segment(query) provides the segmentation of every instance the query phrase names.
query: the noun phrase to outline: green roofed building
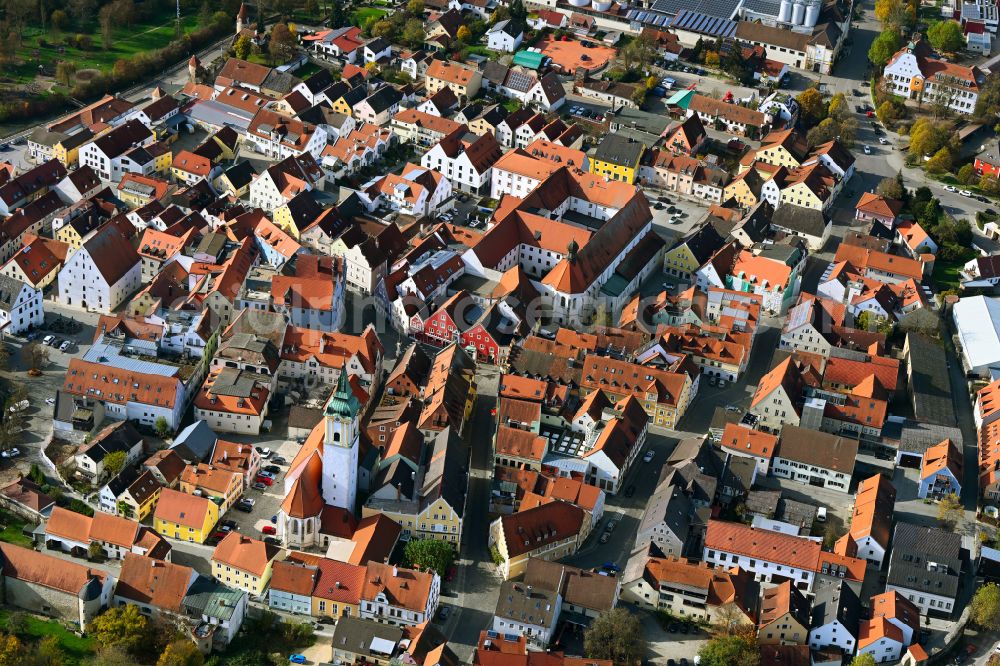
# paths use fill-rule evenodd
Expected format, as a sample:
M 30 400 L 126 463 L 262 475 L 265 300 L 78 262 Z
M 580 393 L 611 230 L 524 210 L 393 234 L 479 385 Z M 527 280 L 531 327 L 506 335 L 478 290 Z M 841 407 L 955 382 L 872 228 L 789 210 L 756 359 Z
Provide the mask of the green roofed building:
M 547 57 L 540 53 L 522 50 L 515 54 L 513 61 L 513 65 L 518 65 L 530 69 L 537 70 L 541 68 Z

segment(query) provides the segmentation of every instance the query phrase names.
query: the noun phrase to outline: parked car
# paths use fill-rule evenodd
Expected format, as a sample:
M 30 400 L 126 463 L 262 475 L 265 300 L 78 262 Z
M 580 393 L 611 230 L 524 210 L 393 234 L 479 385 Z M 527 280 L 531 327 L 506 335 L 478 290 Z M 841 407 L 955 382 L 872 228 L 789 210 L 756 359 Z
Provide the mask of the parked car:
M 242 503 L 238 503 L 236 506 L 236 510 L 246 513 L 250 513 L 253 511 L 253 507 L 254 506 Z
M 246 504 L 252 507 L 254 507 L 256 503 L 256 500 L 252 498 L 248 497 L 245 497 L 241 498 L 240 503 Z
M 306 664 L 307 660 L 305 656 L 301 654 L 293 654 L 289 656 L 289 662 L 296 664 Z
M 67 340 L 62 342 L 59 347 L 59 351 L 65 352 L 70 349 L 72 345 L 71 341 Z
M 617 526 L 617 521 L 611 518 L 606 524 L 605 528 L 608 533 L 612 533 Z
M 281 544 L 281 540 L 274 536 L 264 536 L 263 540 L 265 544 L 280 546 Z
M 270 520 L 272 524 L 277 524 L 278 520 L 278 516 L 276 513 L 274 516 L 273 514 Z
M 10 406 L 9 410 L 11 414 L 26 410 L 30 405 L 29 400 L 23 399 L 14 404 Z
M 270 486 L 273 485 L 274 481 L 272 478 L 259 474 L 254 481 L 256 481 L 255 486 L 256 488 L 256 484 L 262 484 L 266 486 Z
M 270 449 L 268 448 L 256 447 L 256 450 L 262 459 L 266 459 L 270 457 L 272 453 Z
M 20 451 L 16 446 L 10 449 L 2 452 L 0 452 L 0 457 L 7 458 L 14 458 L 20 455 Z
M 605 544 L 609 541 L 611 537 L 611 533 L 609 532 L 604 532 L 601 536 L 599 540 L 600 545 L 601 544 Z
M 643 457 L 643 459 L 644 463 L 648 463 L 652 461 L 655 457 L 655 452 L 649 449 Z
M 720 388 L 724 388 L 727 384 L 726 380 L 723 378 L 719 378 L 718 383 L 718 387 Z
M 268 465 L 263 468 L 263 471 L 272 474 L 278 474 L 281 472 L 281 468 L 276 465 Z
M 51 405 L 49 406 L 54 406 L 55 402 L 56 402 L 55 398 L 51 397 L 45 399 L 46 404 Z
M 885 138 L 883 137 L 879 137 L 878 140 L 881 145 L 888 145 L 889 141 Z
M 949 192 L 956 193 L 958 192 L 957 188 L 951 185 L 945 185 L 944 190 Z
M 259 482 L 255 482 L 252 486 L 255 490 L 264 491 L 267 489 L 267 485 L 263 483 Z
M 438 620 L 443 622 L 447 620 L 451 613 L 451 608 L 447 606 L 440 606 L 437 614 Z
M 819 522 L 826 522 L 827 518 L 827 508 L 822 506 L 817 508 L 816 520 Z
M 266 525 L 261 528 L 262 534 L 267 535 L 276 535 L 276 527 L 272 525 Z
M 287 460 L 280 456 L 275 456 L 270 459 L 270 462 L 276 465 L 282 465 L 287 464 Z
M 42 339 L 42 343 L 46 345 L 47 346 L 52 346 L 53 342 L 56 340 L 55 336 L 50 334 L 51 335 L 47 335 Z
M 972 192 L 968 190 L 960 190 L 959 194 L 964 197 L 972 197 Z
M 272 482 L 275 478 L 275 474 L 264 470 L 261 470 L 258 474 L 258 476 L 267 478 L 272 480 Z
M 227 519 L 220 522 L 220 525 L 224 528 L 228 530 L 234 530 L 238 528 L 238 524 L 234 520 L 230 519 Z
M 866 155 L 870 155 L 871 153 L 871 149 L 869 145 L 864 145 L 863 150 Z

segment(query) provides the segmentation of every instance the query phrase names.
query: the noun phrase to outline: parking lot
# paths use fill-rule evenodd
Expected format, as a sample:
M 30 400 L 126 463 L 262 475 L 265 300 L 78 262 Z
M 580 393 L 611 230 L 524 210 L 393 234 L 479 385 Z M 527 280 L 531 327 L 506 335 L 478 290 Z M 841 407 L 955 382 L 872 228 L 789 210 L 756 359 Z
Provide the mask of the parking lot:
M 274 484 L 261 491 L 252 487 L 246 490 L 243 497 L 252 499 L 254 503 L 253 511 L 247 513 L 234 507 L 223 516 L 221 520 L 231 520 L 236 523 L 236 529 L 242 533 L 257 538 L 266 536 L 261 530 L 267 526 L 275 526 L 271 519 L 277 515 L 284 496 L 285 475 L 288 470 L 288 466 L 302 446 L 297 441 L 284 439 L 276 440 L 272 439 L 265 441 L 256 441 L 255 446 L 272 449 L 268 460 L 262 460 L 261 469 L 274 464 L 273 457 L 284 458 L 285 464 L 275 464 L 281 471 L 275 474 Z M 231 439 L 225 434 L 221 434 L 222 439 Z
M 25 473 L 32 463 L 46 464 L 41 454 L 43 447 L 47 446 L 51 438 L 53 409 L 55 394 L 63 385 L 70 359 L 80 357 L 88 351 L 92 342 L 98 315 L 61 307 L 47 300 L 44 306 L 46 313 L 46 324 L 35 336 L 39 344 L 46 335 L 54 335 L 63 341 L 69 341 L 69 345 L 63 350 L 47 345 L 48 361 L 41 367 L 41 376 L 31 377 L 26 373 L 30 366 L 24 351 L 29 343 L 25 336 L 4 335 L 10 356 L 5 377 L 12 386 L 21 385 L 26 389 L 30 405 L 23 413 L 26 423 L 17 446 L 20 454 L 12 465 L 6 463 L 0 467 L 4 471 L 15 469 Z M 60 317 L 71 318 L 79 324 L 79 329 L 72 333 L 53 330 L 53 324 Z

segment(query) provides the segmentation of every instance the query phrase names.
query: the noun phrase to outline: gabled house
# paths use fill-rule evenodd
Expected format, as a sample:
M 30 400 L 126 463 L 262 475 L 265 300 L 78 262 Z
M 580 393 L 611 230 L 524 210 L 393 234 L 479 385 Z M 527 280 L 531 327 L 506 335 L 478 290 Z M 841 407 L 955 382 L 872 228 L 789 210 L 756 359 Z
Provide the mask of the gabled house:
M 758 626 L 757 641 L 760 645 L 807 645 L 811 623 L 809 600 L 793 585 L 792 581 L 786 580 L 776 586 L 763 591 L 761 603 L 760 621 Z
M 821 650 L 833 647 L 838 648 L 848 655 L 855 652 L 861 632 L 861 605 L 858 596 L 846 582 L 842 582 L 824 586 L 817 590 L 812 607 L 812 619 L 809 634 L 809 645 L 812 650 Z
M 920 473 L 920 482 L 918 490 L 918 497 L 925 498 L 938 498 L 948 494 L 961 495 L 963 476 L 963 456 L 960 450 L 948 438 L 938 444 L 927 448 L 921 460 Z

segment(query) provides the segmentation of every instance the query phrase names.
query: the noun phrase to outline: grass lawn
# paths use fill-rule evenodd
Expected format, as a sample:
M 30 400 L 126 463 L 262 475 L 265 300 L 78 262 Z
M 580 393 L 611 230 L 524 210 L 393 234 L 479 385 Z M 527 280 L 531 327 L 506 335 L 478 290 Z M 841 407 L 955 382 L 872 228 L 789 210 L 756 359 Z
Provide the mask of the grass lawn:
M 949 290 L 959 290 L 961 286 L 961 271 L 964 265 L 969 260 L 955 261 L 948 262 L 939 259 L 935 261 L 933 275 L 933 279 L 940 291 Z
M 22 530 L 26 523 L 24 520 L 12 514 L 0 511 L 0 522 L 3 526 L 3 530 L 0 533 L 0 541 L 30 548 L 33 546 L 31 539 L 22 534 Z
M 350 18 L 352 24 L 358 27 L 363 27 L 372 18 L 379 19 L 386 15 L 388 11 L 372 7 L 363 7 L 352 12 Z
M 68 629 L 57 620 L 49 620 L 26 614 L 26 621 L 25 634 L 21 638 L 39 640 L 48 636 L 56 637 L 66 656 L 65 664 L 72 666 L 93 655 L 94 649 L 94 640 L 89 637 L 80 637 Z M 8 619 L 12 611 L 6 610 L 0 610 L 0 627 L 6 628 Z
M 467 47 L 468 53 L 486 57 L 492 60 L 497 60 L 501 54 L 484 46 L 477 45 Z
M 4 76 L 22 83 L 32 81 L 38 72 L 39 65 L 43 66 L 47 74 L 53 74 L 58 60 L 74 61 L 79 69 L 92 69 L 109 71 L 117 60 L 130 58 L 141 52 L 154 50 L 164 47 L 174 40 L 175 30 L 173 17 L 168 14 L 160 15 L 146 23 L 137 23 L 130 28 L 122 27 L 115 28 L 112 47 L 106 51 L 102 48 L 99 27 L 89 34 L 94 45 L 87 51 L 64 45 L 64 40 L 75 33 L 58 33 L 52 30 L 43 31 L 37 27 L 30 27 L 24 30 L 22 47 L 17 51 L 18 64 L 4 68 Z M 190 32 L 198 27 L 196 15 L 182 16 L 182 23 L 185 33 Z M 46 46 L 39 46 L 39 38 L 45 42 Z

